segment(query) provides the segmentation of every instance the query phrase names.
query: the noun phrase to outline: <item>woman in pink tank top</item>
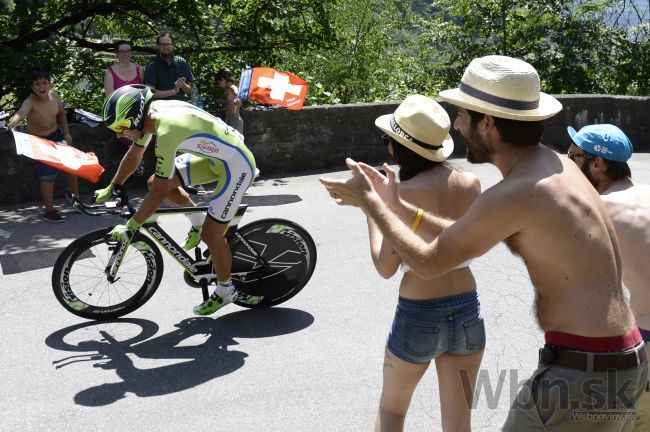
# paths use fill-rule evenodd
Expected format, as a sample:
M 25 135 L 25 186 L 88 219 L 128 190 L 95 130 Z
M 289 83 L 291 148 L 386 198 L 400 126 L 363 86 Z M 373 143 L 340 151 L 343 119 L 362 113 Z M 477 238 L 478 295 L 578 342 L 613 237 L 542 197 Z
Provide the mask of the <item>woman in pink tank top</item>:
M 104 74 L 104 91 L 107 96 L 120 87 L 131 84 L 142 84 L 144 80 L 144 70 L 138 64 L 131 62 L 131 45 L 128 41 L 120 40 L 115 43 L 117 59 L 117 63 L 109 67 Z M 117 139 L 125 153 L 132 143 L 128 138 L 118 136 Z M 141 162 L 133 175 L 142 176 L 145 170 L 143 162 Z
M 131 46 L 129 42 L 125 41 L 119 41 L 115 44 L 117 56 L 117 63 L 109 67 L 104 74 L 104 89 L 107 96 L 115 90 L 125 85 L 134 84 L 142 84 L 144 77 L 144 71 L 138 64 L 131 62 Z

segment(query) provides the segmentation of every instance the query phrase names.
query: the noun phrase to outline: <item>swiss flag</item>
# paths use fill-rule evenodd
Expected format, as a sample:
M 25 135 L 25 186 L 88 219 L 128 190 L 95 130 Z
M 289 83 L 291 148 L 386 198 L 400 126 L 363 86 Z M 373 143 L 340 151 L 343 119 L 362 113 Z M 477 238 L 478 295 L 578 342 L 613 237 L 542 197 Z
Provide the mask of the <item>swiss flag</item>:
M 13 131 L 17 154 L 26 156 L 32 159 L 37 160 L 62 171 L 74 174 L 91 182 L 96 183 L 105 169 L 99 164 L 98 159 L 94 153 L 85 153 L 69 145 L 61 143 L 57 143 L 34 135 Z
M 253 68 L 243 69 L 240 82 L 239 89 L 238 98 L 244 100 L 251 100 L 259 103 L 273 105 L 279 105 L 294 110 L 302 109 L 308 86 L 304 80 L 289 72 L 280 72 L 272 68 L 260 67 Z

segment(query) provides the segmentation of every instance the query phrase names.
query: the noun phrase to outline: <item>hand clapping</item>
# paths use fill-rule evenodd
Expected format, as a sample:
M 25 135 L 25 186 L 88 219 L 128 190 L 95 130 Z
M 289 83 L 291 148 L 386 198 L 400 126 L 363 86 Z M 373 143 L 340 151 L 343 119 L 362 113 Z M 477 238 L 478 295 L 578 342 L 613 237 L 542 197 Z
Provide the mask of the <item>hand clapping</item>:
M 331 197 L 340 205 L 349 205 L 359 207 L 363 209 L 366 203 L 374 199 L 380 199 L 386 203 L 390 203 L 394 200 L 399 198 L 397 192 L 397 185 L 395 173 L 388 165 L 384 164 L 384 168 L 388 174 L 388 177 L 383 175 L 377 170 L 369 165 L 348 158 L 345 163 L 352 172 L 352 177 L 346 180 L 333 179 L 329 178 L 320 178 L 321 183 L 325 186 Z

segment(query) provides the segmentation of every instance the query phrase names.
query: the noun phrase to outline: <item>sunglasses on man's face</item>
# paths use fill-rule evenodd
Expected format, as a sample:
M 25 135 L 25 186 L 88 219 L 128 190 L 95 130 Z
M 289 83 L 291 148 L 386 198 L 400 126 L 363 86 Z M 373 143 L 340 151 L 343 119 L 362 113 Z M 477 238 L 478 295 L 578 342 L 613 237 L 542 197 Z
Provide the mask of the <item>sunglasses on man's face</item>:
M 570 151 L 568 151 L 567 155 L 569 159 L 573 161 L 577 158 L 581 158 L 585 159 L 594 158 L 595 156 L 589 153 L 577 153 Z
M 389 135 L 385 134 L 383 135 L 382 136 L 382 141 L 385 146 L 387 146 L 391 143 L 392 139 Z

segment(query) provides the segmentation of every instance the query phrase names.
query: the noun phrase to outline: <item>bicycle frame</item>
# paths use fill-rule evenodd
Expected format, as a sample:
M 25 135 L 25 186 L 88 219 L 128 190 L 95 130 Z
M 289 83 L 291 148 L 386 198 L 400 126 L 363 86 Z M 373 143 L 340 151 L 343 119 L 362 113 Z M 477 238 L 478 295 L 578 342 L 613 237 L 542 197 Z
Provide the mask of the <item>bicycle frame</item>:
M 198 248 L 195 249 L 196 254 L 193 260 L 186 251 L 170 236 L 164 230 L 155 220 L 145 222 L 142 227 L 149 235 L 153 239 L 183 267 L 192 274 L 198 274 L 197 263 L 201 261 Z M 154 214 L 155 217 L 162 215 L 169 214 L 203 212 L 207 212 L 208 206 L 198 206 L 196 207 L 186 207 L 158 209 Z M 241 204 L 238 209 L 234 217 L 229 223 L 224 236 L 233 230 L 238 234 L 237 229 L 238 225 L 247 209 L 248 204 Z M 239 236 L 246 245 L 250 246 L 243 237 Z M 249 250 L 257 255 L 257 254 L 251 246 Z
M 195 277 L 206 276 L 201 279 L 201 287 L 204 300 L 208 298 L 207 279 L 215 277 L 211 255 L 203 263 L 200 249 L 195 247 L 195 255 L 193 259 L 157 222 L 157 217 L 162 215 L 207 212 L 209 206 L 198 206 L 194 207 L 179 207 L 158 209 L 150 219 L 142 224 L 141 228 L 165 251 L 173 257 L 184 269 Z M 85 214 L 93 216 L 118 213 L 124 219 L 131 217 L 134 212 L 133 208 L 128 204 L 122 208 L 94 205 L 89 206 L 75 199 L 73 206 Z M 234 231 L 234 234 L 259 262 L 264 267 L 269 266 L 266 262 L 248 241 L 237 230 L 240 221 L 248 208 L 248 204 L 240 204 L 233 219 L 229 223 L 224 235 Z M 117 273 L 132 240 L 117 242 L 115 249 L 105 268 L 105 273 L 109 282 L 114 283 L 117 279 Z M 203 255 L 207 255 L 207 250 Z

